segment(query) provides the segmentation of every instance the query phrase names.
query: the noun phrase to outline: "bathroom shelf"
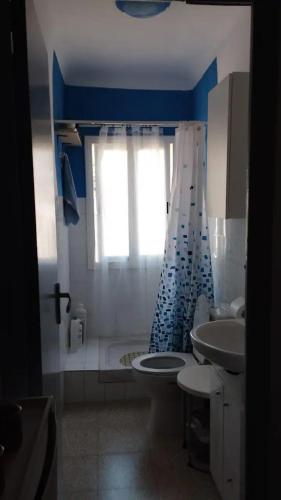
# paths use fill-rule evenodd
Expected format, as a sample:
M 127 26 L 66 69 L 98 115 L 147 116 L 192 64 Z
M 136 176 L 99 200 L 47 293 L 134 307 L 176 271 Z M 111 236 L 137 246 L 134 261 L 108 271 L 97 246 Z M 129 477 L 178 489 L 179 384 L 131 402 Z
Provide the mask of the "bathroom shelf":
M 82 143 L 80 138 L 79 133 L 76 127 L 76 123 L 72 122 L 56 121 L 55 124 L 55 133 L 58 137 L 61 143 L 64 144 L 72 146 L 82 146 Z

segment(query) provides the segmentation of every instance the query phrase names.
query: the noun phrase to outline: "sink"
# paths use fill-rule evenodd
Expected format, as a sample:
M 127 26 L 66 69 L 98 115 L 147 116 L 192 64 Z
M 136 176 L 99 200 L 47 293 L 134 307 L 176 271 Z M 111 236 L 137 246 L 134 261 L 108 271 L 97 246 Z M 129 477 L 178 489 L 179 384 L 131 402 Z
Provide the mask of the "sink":
M 227 320 L 221 320 L 213 321 L 199 325 L 191 331 L 191 338 L 193 345 L 197 351 L 210 361 L 232 372 L 239 373 L 244 372 L 245 354 L 245 319 L 229 319 Z

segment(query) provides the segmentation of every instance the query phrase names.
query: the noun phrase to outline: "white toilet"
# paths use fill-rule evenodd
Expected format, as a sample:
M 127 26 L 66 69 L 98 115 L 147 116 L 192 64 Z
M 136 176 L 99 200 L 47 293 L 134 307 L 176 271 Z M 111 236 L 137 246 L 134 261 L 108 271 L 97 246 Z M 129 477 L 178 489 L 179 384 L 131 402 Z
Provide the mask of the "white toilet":
M 176 352 L 158 352 L 160 353 L 145 354 L 136 358 L 132 362 L 133 374 L 136 381 L 142 386 L 144 390 L 151 399 L 151 410 L 149 426 L 152 432 L 163 432 L 171 434 L 177 434 L 182 431 L 181 422 L 182 417 L 181 398 L 181 391 L 177 385 L 177 376 L 178 372 L 188 366 L 192 366 L 198 364 L 192 354 Z

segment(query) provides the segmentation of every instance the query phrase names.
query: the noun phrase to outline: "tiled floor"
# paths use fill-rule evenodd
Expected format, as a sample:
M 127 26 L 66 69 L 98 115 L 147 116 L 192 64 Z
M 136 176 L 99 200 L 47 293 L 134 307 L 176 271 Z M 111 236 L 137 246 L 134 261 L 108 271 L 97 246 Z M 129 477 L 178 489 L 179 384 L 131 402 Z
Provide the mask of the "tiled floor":
M 87 404 L 73 404 L 66 406 L 63 421 L 64 488 L 62 500 L 220 500 L 209 474 L 199 472 L 187 466 L 186 451 L 181 448 L 181 438 L 169 437 L 151 436 L 146 428 L 149 409 L 149 401 L 119 401 Z

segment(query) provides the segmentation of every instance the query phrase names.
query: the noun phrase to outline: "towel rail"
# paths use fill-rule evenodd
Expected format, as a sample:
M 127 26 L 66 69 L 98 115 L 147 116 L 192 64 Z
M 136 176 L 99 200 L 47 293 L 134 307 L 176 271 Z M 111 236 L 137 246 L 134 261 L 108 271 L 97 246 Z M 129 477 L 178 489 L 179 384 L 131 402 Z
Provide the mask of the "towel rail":
M 75 124 L 71 123 L 64 123 L 60 121 L 61 122 L 55 122 L 55 133 L 59 139 L 62 144 L 73 146 L 82 146 L 82 144 L 79 133 L 77 129 Z

